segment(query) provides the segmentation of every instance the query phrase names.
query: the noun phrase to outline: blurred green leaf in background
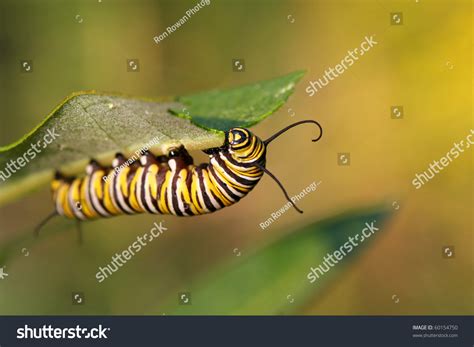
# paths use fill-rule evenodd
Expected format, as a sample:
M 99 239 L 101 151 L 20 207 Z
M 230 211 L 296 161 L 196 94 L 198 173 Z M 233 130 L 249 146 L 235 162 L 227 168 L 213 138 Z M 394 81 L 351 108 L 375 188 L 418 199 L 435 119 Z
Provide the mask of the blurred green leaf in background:
M 236 259 L 197 280 L 196 286 L 189 289 L 191 305 L 178 304 L 174 292 L 170 298 L 167 306 L 157 302 L 157 307 L 161 307 L 167 314 L 190 315 L 208 314 L 215 315 L 268 315 L 297 313 L 313 298 L 330 289 L 331 282 L 342 278 L 353 257 L 358 255 L 384 231 L 384 222 L 389 216 L 388 209 L 377 208 L 353 211 L 304 226 L 293 230 L 287 235 L 262 248 L 242 252 L 235 250 Z M 311 284 L 307 277 L 310 267 L 316 267 L 324 261 L 326 255 L 338 250 L 348 241 L 349 237 L 360 236 L 363 228 L 375 220 L 379 230 L 353 248 L 346 256 Z

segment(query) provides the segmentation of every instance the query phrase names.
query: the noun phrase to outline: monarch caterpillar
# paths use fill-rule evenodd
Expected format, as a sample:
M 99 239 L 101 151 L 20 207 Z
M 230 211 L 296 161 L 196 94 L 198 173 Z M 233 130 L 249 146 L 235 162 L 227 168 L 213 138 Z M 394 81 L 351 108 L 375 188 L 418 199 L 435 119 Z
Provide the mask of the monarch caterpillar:
M 313 123 L 319 127 L 320 135 L 311 141 L 318 141 L 322 135 L 322 128 L 319 123 L 313 120 L 304 120 L 292 124 L 279 131 L 266 140 L 262 140 L 247 129 L 243 128 L 232 128 L 226 132 L 224 146 L 203 150 L 208 155 L 211 161 L 195 166 L 192 158 L 183 146 L 170 149 L 168 155 L 156 157 L 151 152 L 145 152 L 140 159 L 125 167 L 126 158 L 118 152 L 110 167 L 104 167 L 92 159 L 86 169 L 86 176 L 81 178 L 67 177 L 57 172 L 51 184 L 52 195 L 56 210 L 36 227 L 36 235 L 42 226 L 52 217 L 59 215 L 80 221 L 124 214 L 146 213 L 169 214 L 180 216 L 191 216 L 214 212 L 237 202 L 249 193 L 260 180 L 264 173 L 268 174 L 281 188 L 286 198 L 298 212 L 303 213 L 292 201 L 282 184 L 266 167 L 266 150 L 270 142 L 291 128 L 304 123 Z

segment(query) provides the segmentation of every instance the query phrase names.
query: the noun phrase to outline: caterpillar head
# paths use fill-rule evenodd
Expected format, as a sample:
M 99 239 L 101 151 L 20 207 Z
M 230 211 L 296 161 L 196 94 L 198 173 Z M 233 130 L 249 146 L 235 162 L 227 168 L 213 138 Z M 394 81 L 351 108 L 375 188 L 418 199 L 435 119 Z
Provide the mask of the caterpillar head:
M 302 120 L 286 127 L 277 132 L 265 140 L 262 140 L 247 129 L 237 127 L 231 129 L 225 133 L 225 142 L 223 146 L 216 148 L 211 148 L 203 151 L 211 156 L 222 151 L 228 152 L 233 158 L 241 164 L 240 170 L 252 171 L 256 168 L 262 171 L 271 177 L 279 185 L 288 201 L 298 212 L 303 213 L 294 203 L 289 196 L 282 184 L 265 166 L 266 148 L 272 141 L 290 129 L 301 124 L 308 123 L 314 123 L 320 130 L 318 137 L 312 140 L 314 142 L 318 141 L 322 136 L 322 128 L 320 124 L 313 120 Z
M 253 162 L 260 163 L 265 160 L 266 146 L 263 140 L 262 140 L 247 129 L 243 128 L 231 128 L 226 134 L 226 142 L 228 145 L 228 151 L 234 158 L 236 160 L 243 163 L 251 163 Z

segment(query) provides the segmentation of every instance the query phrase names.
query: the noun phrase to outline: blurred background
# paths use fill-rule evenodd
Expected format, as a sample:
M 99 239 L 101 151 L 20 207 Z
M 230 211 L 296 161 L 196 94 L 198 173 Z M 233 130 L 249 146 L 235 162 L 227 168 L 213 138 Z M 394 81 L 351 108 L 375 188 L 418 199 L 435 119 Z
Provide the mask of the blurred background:
M 217 213 L 195 218 L 143 215 L 96 221 L 84 225 L 84 246 L 78 247 L 73 222 L 56 219 L 47 226 L 41 238 L 32 241 L 32 228 L 52 210 L 48 187 L 0 208 L 0 250 L 20 237 L 29 242 L 26 250 L 16 245 L 4 268 L 9 275 L 0 282 L 0 314 L 169 314 L 171 300 L 211 279 L 214 269 L 238 269 L 240 260 L 306 225 L 360 207 L 384 204 L 393 207 L 391 216 L 369 246 L 359 251 L 358 256 L 349 259 L 323 291 L 313 291 L 304 299 L 293 296 L 297 304 L 282 312 L 279 308 L 291 306 L 285 290 L 278 294 L 277 310 L 268 310 L 248 293 L 252 309 L 222 312 L 226 314 L 300 314 L 351 315 L 394 314 L 474 314 L 472 149 L 467 150 L 418 191 L 412 184 L 413 178 L 446 153 L 472 130 L 472 1 L 377 1 L 213 0 L 157 45 L 153 39 L 184 16 L 198 1 L 82 0 L 0 1 L 0 146 L 12 143 L 36 126 L 63 98 L 74 91 L 93 89 L 150 97 L 182 95 L 210 89 L 230 87 L 275 77 L 304 68 L 307 72 L 291 99 L 277 112 L 251 130 L 265 138 L 289 123 L 308 118 L 317 119 L 324 126 L 324 138 L 312 145 L 313 128 L 300 127 L 274 142 L 268 154 L 268 166 L 294 195 L 315 181 L 322 181 L 316 190 L 298 203 L 305 213 L 287 212 L 264 231 L 258 226 L 286 202 L 277 186 L 267 177 L 240 203 Z M 98 283 L 95 277 L 98 267 L 107 265 L 112 255 L 121 251 L 162 219 L 169 232 L 149 245 L 106 281 Z M 323 77 L 325 69 L 334 66 L 371 34 L 378 44 L 311 98 L 305 91 L 310 81 Z M 85 305 L 71 305 L 72 292 L 84 292 Z M 232 59 L 244 59 L 246 71 L 234 72 Z M 139 72 L 127 71 L 128 59 L 139 59 Z M 350 153 L 350 165 L 338 165 L 338 153 Z M 394 120 L 390 109 L 394 106 L 403 106 L 403 116 Z M 444 246 L 454 246 L 454 257 L 447 260 L 442 251 Z M 243 277 L 231 286 L 245 290 L 247 278 Z M 220 292 L 213 300 L 226 300 L 227 291 Z M 20 65 L 27 60 L 32 72 L 25 72 Z M 202 309 L 191 313 L 207 314 L 205 301 Z M 270 264 L 261 271 L 279 271 Z M 295 274 L 306 280 L 306 271 Z M 393 12 L 401 19 L 394 24 Z M 314 256 L 322 260 L 325 252 Z M 299 253 L 312 251 L 305 247 Z

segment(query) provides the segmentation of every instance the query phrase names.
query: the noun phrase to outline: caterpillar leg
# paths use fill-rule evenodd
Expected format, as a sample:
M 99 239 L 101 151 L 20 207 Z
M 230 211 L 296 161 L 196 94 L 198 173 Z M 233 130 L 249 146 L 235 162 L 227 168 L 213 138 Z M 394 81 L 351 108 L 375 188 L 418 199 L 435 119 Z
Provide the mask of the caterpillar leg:
M 112 167 L 115 168 L 119 167 L 123 164 L 125 163 L 126 159 L 124 155 L 121 153 L 119 152 L 115 154 L 115 157 L 113 161 L 112 162 Z
M 193 165 L 193 159 L 189 153 L 187 151 L 184 146 L 179 146 L 181 147 L 171 148 L 168 153 L 169 160 L 173 159 L 177 161 L 178 166 L 186 166 Z
M 103 169 L 101 165 L 94 159 L 91 159 L 89 163 L 86 168 L 86 172 L 89 176 L 90 175 L 96 171 Z
M 148 166 L 154 164 L 159 164 L 160 162 L 159 158 L 156 158 L 151 152 L 147 151 L 143 153 L 140 158 L 140 164 L 143 166 Z

